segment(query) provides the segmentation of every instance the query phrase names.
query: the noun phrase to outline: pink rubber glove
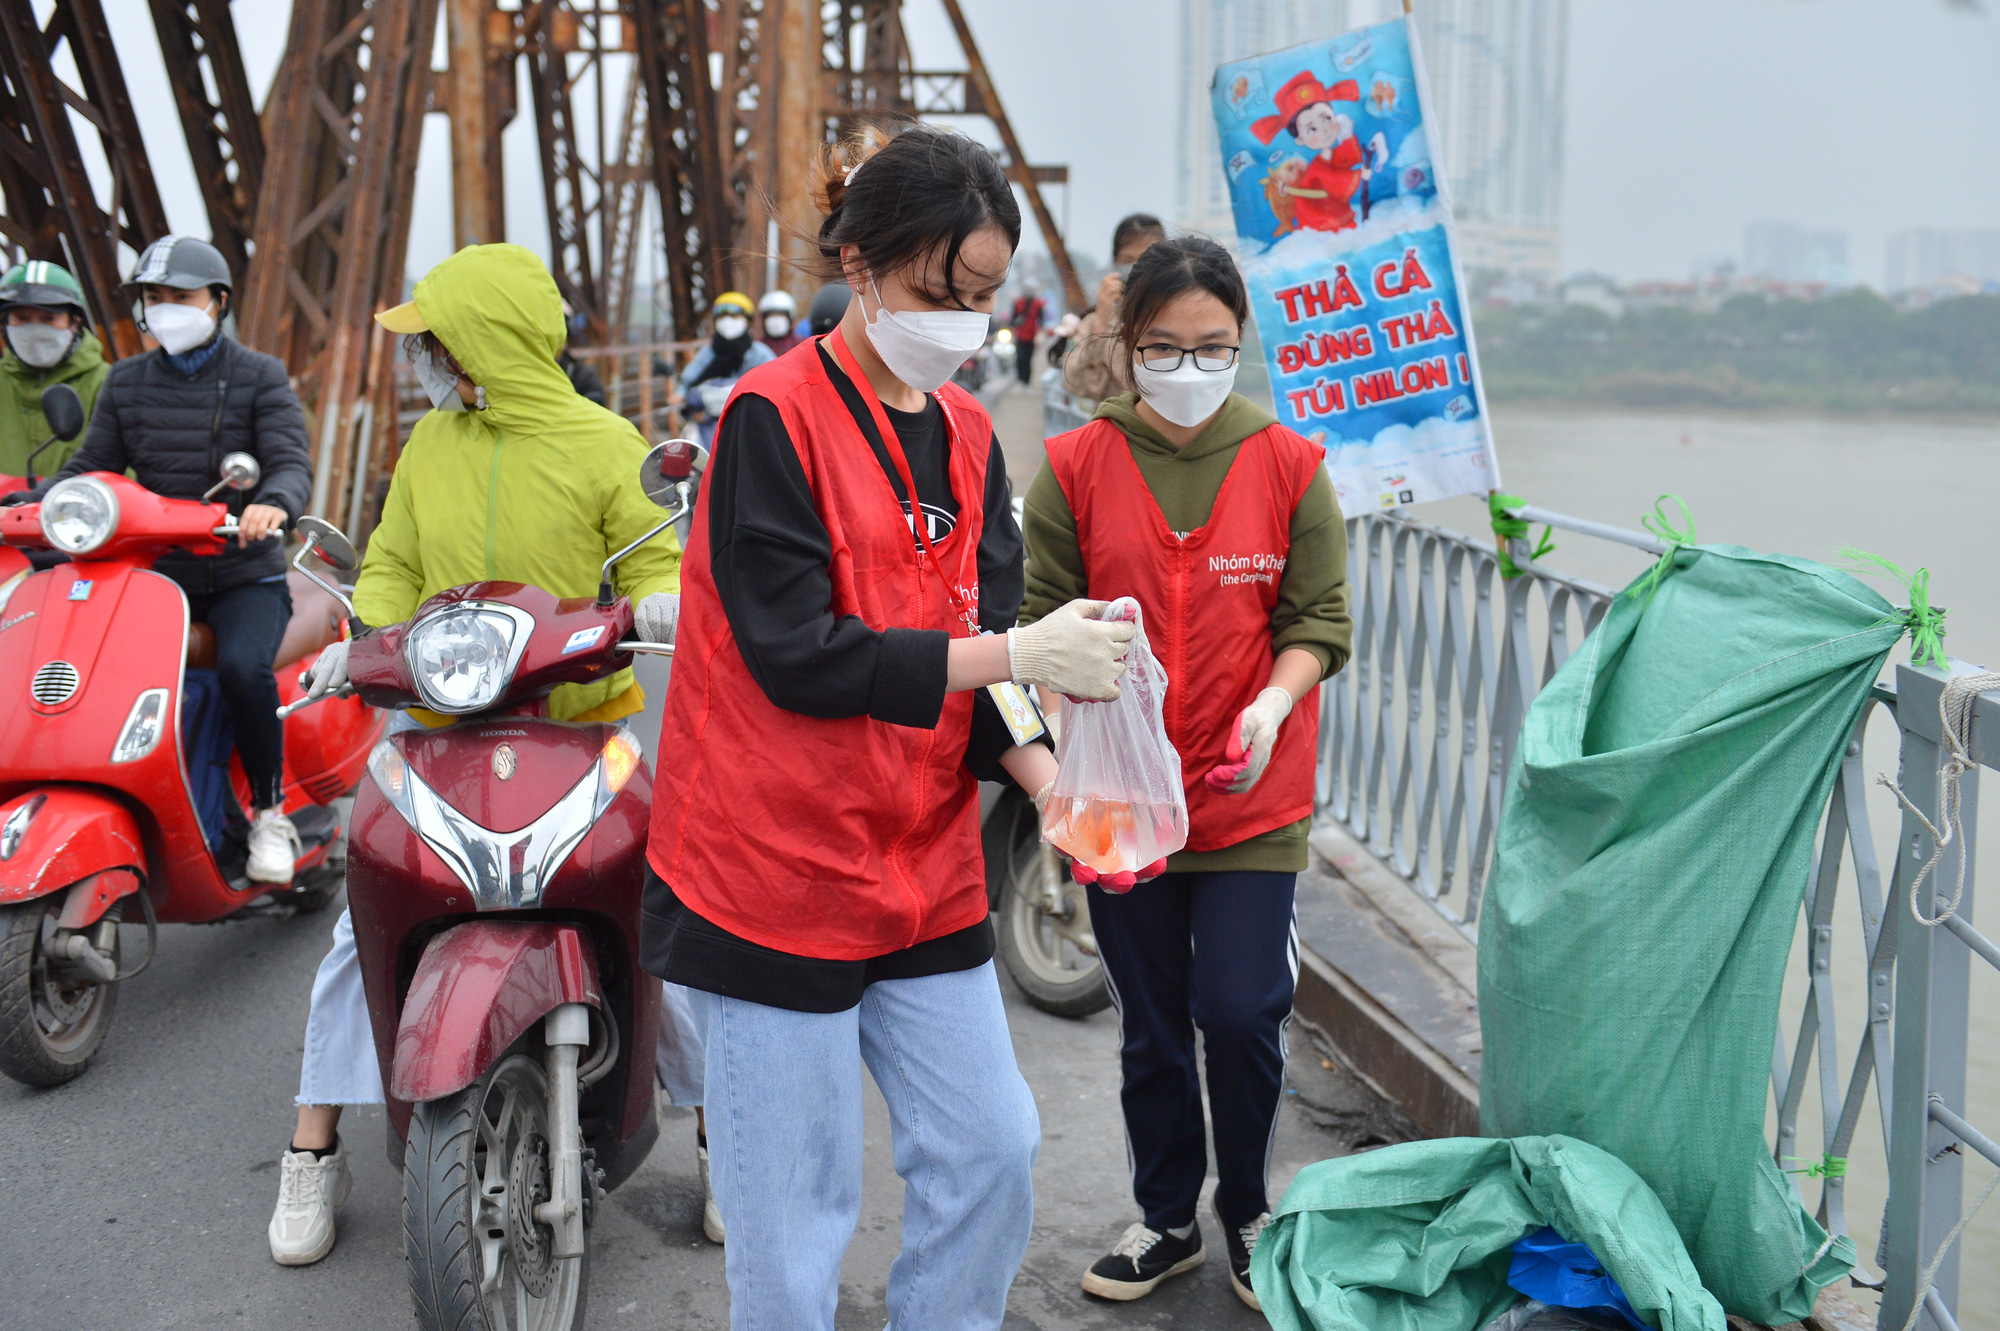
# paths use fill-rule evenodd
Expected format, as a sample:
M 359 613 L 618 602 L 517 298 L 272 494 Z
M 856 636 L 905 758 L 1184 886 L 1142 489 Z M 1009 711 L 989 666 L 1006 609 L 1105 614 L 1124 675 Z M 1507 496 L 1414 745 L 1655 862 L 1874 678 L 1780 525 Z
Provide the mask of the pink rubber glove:
M 1274 686 L 1264 689 L 1247 709 L 1243 711 L 1226 747 L 1227 762 L 1210 770 L 1204 777 L 1205 784 L 1218 794 L 1242 794 L 1254 787 L 1268 766 L 1277 733 L 1292 709 L 1293 701 L 1286 689 Z
M 1095 884 L 1108 893 L 1116 895 L 1131 891 L 1137 884 L 1157 878 L 1166 872 L 1166 862 L 1164 857 L 1136 871 L 1125 871 L 1105 876 L 1081 861 L 1070 860 L 1071 875 L 1080 885 L 1089 886 Z

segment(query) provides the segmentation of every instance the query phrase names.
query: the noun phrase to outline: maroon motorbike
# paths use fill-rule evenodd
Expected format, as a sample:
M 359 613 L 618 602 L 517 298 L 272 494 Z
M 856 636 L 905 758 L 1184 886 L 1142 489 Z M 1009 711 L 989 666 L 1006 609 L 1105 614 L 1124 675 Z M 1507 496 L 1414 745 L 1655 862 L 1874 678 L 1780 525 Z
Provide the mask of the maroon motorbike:
M 584 1323 L 588 1229 L 603 1194 L 633 1173 L 657 1137 L 652 1072 L 661 987 L 639 967 L 640 901 L 652 782 L 637 738 L 624 724 L 559 722 L 546 717 L 546 696 L 561 683 L 597 681 L 630 664 L 634 652 L 671 653 L 671 646 L 628 641 L 634 622 L 629 601 L 612 593 L 611 569 L 687 511 L 693 446 L 678 439 L 651 451 L 640 479 L 664 514 L 660 526 L 606 562 L 597 598 L 562 599 L 523 583 L 481 582 L 430 597 L 409 620 L 353 641 L 347 686 L 377 708 L 423 708 L 453 723 L 392 734 L 375 747 L 353 809 L 347 860 L 348 901 L 387 1099 L 391 1158 L 402 1166 L 409 1275 L 421 1327 L 560 1330 Z M 326 523 L 307 518 L 321 561 L 353 569 L 353 546 Z

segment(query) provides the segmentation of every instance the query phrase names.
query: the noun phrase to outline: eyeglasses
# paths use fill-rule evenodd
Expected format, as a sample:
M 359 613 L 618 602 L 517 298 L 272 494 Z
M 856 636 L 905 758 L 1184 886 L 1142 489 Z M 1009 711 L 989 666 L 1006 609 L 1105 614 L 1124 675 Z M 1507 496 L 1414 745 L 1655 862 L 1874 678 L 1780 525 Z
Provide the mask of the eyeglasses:
M 1154 344 L 1136 348 L 1141 366 L 1156 372 L 1173 372 L 1182 365 L 1186 357 L 1192 356 L 1197 369 L 1206 372 L 1219 372 L 1229 369 L 1236 361 L 1240 347 L 1225 345 L 1206 345 L 1192 349 L 1185 349 L 1169 344 Z

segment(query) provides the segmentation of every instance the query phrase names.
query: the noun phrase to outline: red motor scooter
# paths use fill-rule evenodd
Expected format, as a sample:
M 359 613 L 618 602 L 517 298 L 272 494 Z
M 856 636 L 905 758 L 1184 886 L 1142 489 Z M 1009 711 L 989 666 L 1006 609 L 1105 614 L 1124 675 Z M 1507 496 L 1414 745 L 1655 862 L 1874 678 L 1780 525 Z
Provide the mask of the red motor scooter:
M 34 468 L 36 458 L 55 443 L 73 440 L 84 429 L 85 419 L 80 398 L 69 384 L 56 384 L 44 389 L 40 395 L 40 408 L 51 430 L 51 435 L 29 453 L 26 460 L 27 476 L 0 475 L 0 497 L 30 487 L 36 483 Z M 6 603 L 13 591 L 32 569 L 31 561 L 24 552 L 0 545 L 0 613 L 4 613 Z
M 340 889 L 340 820 L 329 804 L 356 785 L 385 719 L 355 699 L 301 718 L 286 727 L 285 805 L 304 847 L 290 885 L 248 881 L 241 809 L 249 791 L 238 765 L 232 774 L 226 713 L 213 674 L 214 637 L 205 625 L 192 624 L 181 587 L 149 566 L 168 548 L 218 554 L 237 529 L 225 503 L 164 498 L 119 475 L 95 473 L 59 481 L 37 504 L 0 509 L 0 541 L 15 551 L 63 551 L 72 561 L 18 576 L 0 607 L 0 696 L 19 700 L 0 726 L 0 1071 L 27 1085 L 53 1086 L 80 1074 L 105 1037 L 120 985 L 150 962 L 158 922 L 212 922 L 257 906 L 301 913 L 323 907 Z M 294 612 L 277 659 L 281 665 L 307 660 L 340 634 L 339 601 L 319 578 L 307 573 L 293 584 Z M 149 927 L 147 958 L 130 970 L 121 969 L 118 923 L 134 905 Z M 254 457 L 230 453 L 216 488 L 250 489 L 260 477 Z M 279 676 L 280 696 L 299 696 L 286 671 Z
M 632 651 L 671 652 L 665 645 L 624 641 L 634 624 L 629 602 L 612 594 L 611 568 L 686 512 L 694 445 L 677 439 L 648 455 L 641 483 L 666 512 L 660 525 L 606 562 L 598 598 L 562 599 L 523 583 L 481 582 L 430 597 L 408 621 L 358 638 L 349 649 L 350 688 L 377 707 L 422 707 L 455 723 L 391 734 L 375 747 L 354 806 L 347 866 L 348 901 L 389 1112 L 391 1158 L 404 1169 L 406 1250 L 418 1321 L 424 1328 L 570 1328 L 582 1325 L 587 1281 L 586 1229 L 603 1192 L 620 1184 L 643 1160 L 657 1135 L 652 1066 L 661 986 L 639 968 L 640 902 L 652 783 L 639 742 L 626 725 L 547 720 L 545 698 L 559 683 L 597 681 L 630 663 Z M 333 532 L 320 545 L 352 566 L 352 549 Z

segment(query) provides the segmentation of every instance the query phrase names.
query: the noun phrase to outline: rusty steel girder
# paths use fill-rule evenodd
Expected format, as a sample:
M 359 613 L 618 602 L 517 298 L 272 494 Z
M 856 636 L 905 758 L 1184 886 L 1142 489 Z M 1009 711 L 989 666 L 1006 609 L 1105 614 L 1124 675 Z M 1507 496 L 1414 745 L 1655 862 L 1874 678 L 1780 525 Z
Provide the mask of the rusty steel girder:
M 132 355 L 143 348 L 123 291 L 118 249 L 121 242 L 136 251 L 169 230 L 108 24 L 99 0 L 57 0 L 46 26 L 37 23 L 31 0 L 0 0 L 0 131 L 0 154 L 7 160 L 0 181 L 6 196 L 5 234 L 32 255 L 66 264 L 74 269 L 112 356 Z M 70 115 L 72 110 L 95 130 L 110 171 L 110 199 L 101 203 L 83 160 Z M 65 45 L 77 70 L 79 87 L 67 86 L 55 72 L 54 58 Z
M 191 161 L 210 224 L 213 242 L 241 282 L 246 273 L 255 238 L 256 213 L 264 166 L 265 148 L 256 104 L 242 60 L 228 0 L 149 0 L 161 52 L 178 108 Z
M 245 342 L 281 355 L 301 379 L 301 394 L 319 417 L 313 509 L 361 536 L 374 479 L 387 468 L 393 432 L 394 339 L 372 322 L 374 313 L 402 299 L 415 176 L 440 0 L 294 0 L 287 46 L 265 115 L 266 140 L 287 148 L 267 161 L 258 204 L 258 250 L 238 312 Z
M 672 320 L 676 335 L 685 337 L 698 327 L 711 299 L 730 287 L 730 216 L 724 193 L 716 94 L 709 75 L 709 12 L 702 0 L 627 0 L 647 107 L 653 181 L 659 205 Z

